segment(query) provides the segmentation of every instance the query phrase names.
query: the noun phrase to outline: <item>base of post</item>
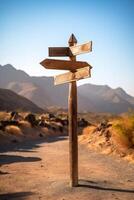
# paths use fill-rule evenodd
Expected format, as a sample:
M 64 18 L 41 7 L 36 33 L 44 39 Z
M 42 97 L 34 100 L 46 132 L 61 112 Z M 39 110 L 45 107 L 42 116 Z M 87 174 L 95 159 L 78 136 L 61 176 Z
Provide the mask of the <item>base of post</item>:
M 74 183 L 70 182 L 70 185 L 69 183 L 70 187 L 78 187 L 78 181 Z

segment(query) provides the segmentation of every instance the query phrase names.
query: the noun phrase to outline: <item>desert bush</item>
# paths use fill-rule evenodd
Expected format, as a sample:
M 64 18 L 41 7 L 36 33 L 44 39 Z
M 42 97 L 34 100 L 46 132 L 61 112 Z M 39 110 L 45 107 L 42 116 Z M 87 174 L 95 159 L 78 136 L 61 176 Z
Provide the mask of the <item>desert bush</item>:
M 84 128 L 82 133 L 84 134 L 82 135 L 89 135 L 89 134 L 94 132 L 96 128 L 95 126 L 88 126 Z
M 2 120 L 6 120 L 10 118 L 10 114 L 6 112 L 2 111 L 4 112 L 0 112 L 0 122 Z
M 19 122 L 20 127 L 25 128 L 31 128 L 31 124 L 27 121 L 23 120 Z
M 26 119 L 31 125 L 33 127 L 37 125 L 36 115 L 31 113 L 30 113 L 25 117 L 25 121 Z
M 132 147 L 134 144 L 134 115 L 126 115 L 117 120 L 113 121 L 113 125 L 112 126 L 114 133 L 115 139 L 117 139 L 119 143 L 120 144 L 127 147 Z
M 23 135 L 21 129 L 19 127 L 12 125 L 8 125 L 10 126 L 6 126 L 5 130 L 7 133 L 20 136 L 21 135 Z

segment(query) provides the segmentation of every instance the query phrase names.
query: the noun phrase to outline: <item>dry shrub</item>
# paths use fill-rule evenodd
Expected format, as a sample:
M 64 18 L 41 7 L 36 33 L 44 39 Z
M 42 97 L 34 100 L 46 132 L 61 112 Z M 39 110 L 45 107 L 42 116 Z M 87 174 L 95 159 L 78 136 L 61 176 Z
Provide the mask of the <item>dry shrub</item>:
M 23 128 L 31 128 L 31 124 L 27 121 L 22 120 L 22 121 L 19 122 L 19 125 Z
M 13 125 L 9 125 L 8 127 L 7 125 L 5 129 L 7 133 L 18 136 L 23 135 L 21 129 L 18 127 Z
M 0 145 L 2 145 L 10 143 L 9 135 L 8 134 L 1 130 L 0 131 Z
M 84 128 L 83 131 L 83 135 L 88 135 L 94 132 L 96 128 L 95 126 L 88 126 Z
M 43 128 L 41 128 L 42 133 L 46 135 L 47 136 L 48 136 L 52 135 L 52 131 L 49 129 L 45 127 Z
M 118 144 L 124 147 L 127 147 L 128 148 L 133 146 L 134 144 L 134 116 L 132 115 L 126 115 L 119 119 L 114 121 L 112 127 L 114 135 L 114 138 L 117 140 Z
M 117 146 L 121 146 L 122 147 L 127 148 L 131 147 L 131 143 L 128 138 L 127 136 L 122 129 L 123 128 L 119 125 L 115 125 L 114 130 L 115 128 L 115 132 L 113 132 L 113 138 L 115 139 Z
M 43 133 L 47 136 L 56 136 L 60 135 L 60 132 L 55 130 L 55 131 L 51 129 L 49 129 L 45 127 L 43 128 L 41 128 L 42 133 Z
M 82 132 L 82 137 L 80 137 L 80 141 L 84 141 L 83 140 L 87 141 L 91 134 L 95 131 L 96 127 L 94 126 L 88 126 L 84 128 Z
M 4 112 L 0 112 L 0 120 L 6 120 L 10 118 L 10 114 L 6 112 L 2 111 Z

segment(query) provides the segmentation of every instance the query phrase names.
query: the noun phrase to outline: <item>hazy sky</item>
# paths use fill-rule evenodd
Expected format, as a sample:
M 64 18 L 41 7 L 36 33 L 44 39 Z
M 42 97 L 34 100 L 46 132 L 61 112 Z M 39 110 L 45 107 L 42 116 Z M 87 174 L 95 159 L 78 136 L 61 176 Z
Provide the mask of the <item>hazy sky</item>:
M 46 70 L 38 63 L 48 56 L 48 46 L 64 46 L 68 45 L 68 39 L 72 32 L 74 33 L 77 39 L 80 44 L 92 40 L 93 42 L 93 51 L 89 54 L 78 56 L 77 59 L 89 62 L 93 66 L 92 73 L 92 77 L 79 82 L 83 83 L 87 82 L 95 84 L 106 84 L 114 88 L 119 87 L 123 87 L 126 91 L 134 96 L 134 66 L 133 62 L 134 56 L 134 0 L 80 0 L 61 0 L 63 1 L 55 0 L 0 0 L 0 64 L 3 65 L 9 63 L 18 69 L 22 69 L 31 75 L 42 76 L 51 76 L 55 74 L 55 71 Z M 60 72 L 56 71 L 57 74 Z

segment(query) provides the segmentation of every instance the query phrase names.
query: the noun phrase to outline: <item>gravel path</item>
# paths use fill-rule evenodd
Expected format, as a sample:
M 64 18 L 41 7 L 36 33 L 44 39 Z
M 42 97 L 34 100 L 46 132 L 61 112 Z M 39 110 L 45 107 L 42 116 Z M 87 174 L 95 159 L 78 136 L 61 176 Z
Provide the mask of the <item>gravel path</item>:
M 79 187 L 73 188 L 69 188 L 69 178 L 68 137 L 56 137 L 49 139 L 42 141 L 42 140 L 27 142 L 20 144 L 13 148 L 8 151 L 1 149 L 0 158 L 0 200 L 62 200 L 134 200 L 134 164 L 131 164 L 126 161 L 110 156 L 102 155 L 89 150 L 83 145 L 79 144 Z

